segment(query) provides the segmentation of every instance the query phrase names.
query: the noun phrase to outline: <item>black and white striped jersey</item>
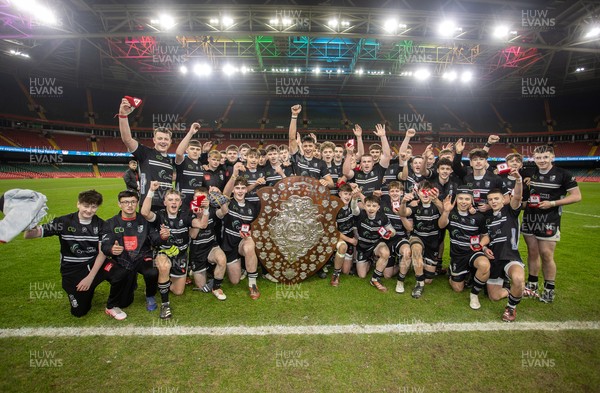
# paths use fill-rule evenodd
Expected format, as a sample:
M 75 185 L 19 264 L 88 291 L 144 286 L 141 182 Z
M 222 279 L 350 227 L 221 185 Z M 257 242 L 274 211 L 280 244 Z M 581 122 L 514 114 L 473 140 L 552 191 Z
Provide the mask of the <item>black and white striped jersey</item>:
M 139 161 L 138 168 L 140 175 L 140 192 L 141 194 L 140 201 L 144 201 L 145 197 L 149 190 L 151 181 L 159 181 L 159 189 L 155 193 L 152 202 L 152 206 L 163 206 L 164 195 L 167 190 L 172 189 L 173 177 L 173 160 L 169 157 L 160 153 L 156 149 L 147 147 L 138 142 L 138 148 L 132 154 Z

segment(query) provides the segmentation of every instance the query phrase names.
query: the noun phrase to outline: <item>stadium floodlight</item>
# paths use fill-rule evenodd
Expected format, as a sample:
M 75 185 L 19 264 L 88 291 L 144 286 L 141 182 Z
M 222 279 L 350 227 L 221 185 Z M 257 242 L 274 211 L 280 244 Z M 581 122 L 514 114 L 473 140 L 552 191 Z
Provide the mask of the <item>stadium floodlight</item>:
M 212 68 L 209 64 L 203 63 L 202 64 L 198 64 L 194 66 L 194 72 L 196 75 L 203 76 L 207 76 L 211 74 L 212 72 Z
M 187 75 L 188 69 L 185 65 L 182 65 L 179 70 L 180 70 L 181 73 L 185 75 L 186 73 Z
M 216 18 L 211 18 L 210 20 L 210 24 L 211 24 L 215 25 L 219 23 L 219 20 Z
M 246 66 L 242 66 L 240 71 L 241 71 L 242 74 L 246 74 L 249 71 L 247 67 Z
M 231 17 L 227 16 L 224 16 L 221 21 L 222 21 L 222 25 L 226 28 L 227 28 L 233 25 L 234 21 Z
M 507 37 L 510 31 L 509 27 L 505 25 L 499 25 L 494 28 L 493 33 L 493 37 L 495 38 L 502 39 Z
M 318 67 L 317 67 L 313 69 L 313 71 L 315 74 L 319 74 L 321 71 L 322 70 Z
M 337 19 L 333 18 L 328 21 L 328 26 L 332 28 L 336 28 L 338 26 L 339 22 Z
M 470 82 L 472 80 L 473 76 L 473 74 L 469 71 L 464 71 L 461 75 L 461 82 L 466 83 Z
M 36 0 L 15 0 L 10 2 L 15 8 L 22 12 L 26 13 L 30 15 L 38 22 L 42 24 L 49 25 L 58 25 L 58 19 L 55 13 L 49 8 L 41 4 Z
M 456 26 L 455 22 L 448 20 L 441 22 L 438 28 L 438 30 L 439 34 L 445 37 L 450 37 L 454 35 L 457 31 L 461 31 L 462 29 L 461 28 Z
M 385 21 L 383 26 L 384 30 L 390 33 L 394 33 L 396 30 L 398 26 L 398 23 L 396 19 L 392 18 L 390 18 Z
M 9 52 L 10 55 L 15 56 L 26 58 L 30 58 L 30 55 L 26 53 L 22 52 L 19 50 L 15 50 L 11 49 Z
M 592 38 L 600 36 L 600 26 L 592 26 L 584 36 L 584 38 Z
M 448 71 L 443 74 L 442 77 L 444 79 L 451 82 L 457 79 L 457 73 L 454 71 Z
M 350 22 L 349 21 L 345 21 L 345 20 L 341 22 L 341 26 L 344 27 L 348 27 L 350 26 Z
M 230 76 L 237 72 L 237 69 L 230 64 L 226 64 L 223 68 L 223 72 L 225 75 Z
M 422 68 L 423 69 L 418 69 L 418 70 L 414 72 L 414 77 L 418 80 L 423 81 L 428 79 L 431 75 L 428 69 Z
M 270 24 L 273 25 L 277 25 L 279 23 L 279 19 L 275 18 L 271 19 L 270 20 Z
M 175 26 L 176 23 L 174 18 L 171 16 L 167 14 L 161 14 L 159 17 L 159 23 L 162 28 L 166 30 L 168 30 Z
M 282 24 L 285 26 L 290 26 L 292 24 L 292 20 L 289 18 L 283 18 L 282 20 Z
M 576 72 L 581 72 L 585 71 L 585 68 L 583 67 L 577 67 L 575 71 Z
M 360 75 L 364 74 L 364 69 L 360 68 L 361 69 L 357 69 L 356 72 L 359 76 Z
M 295 67 L 293 71 L 296 73 L 301 72 L 301 69 L 297 67 Z
M 340 74 L 344 71 L 342 69 L 338 68 L 337 71 L 338 74 Z

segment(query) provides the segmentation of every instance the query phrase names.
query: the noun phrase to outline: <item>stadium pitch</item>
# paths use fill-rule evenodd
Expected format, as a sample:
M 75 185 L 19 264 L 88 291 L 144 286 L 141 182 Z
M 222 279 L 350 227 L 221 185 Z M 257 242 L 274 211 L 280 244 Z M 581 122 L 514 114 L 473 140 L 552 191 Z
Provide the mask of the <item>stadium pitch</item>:
M 556 302 L 549 305 L 525 298 L 519 306 L 517 323 L 509 325 L 499 322 L 505 302 L 482 301 L 482 309 L 473 312 L 468 305 L 468 292 L 454 294 L 444 279 L 436 278 L 419 301 L 390 291 L 384 295 L 368 285 L 367 280 L 343 276 L 339 288 L 330 287 L 327 281 L 315 277 L 291 287 L 260 280 L 262 296 L 256 303 L 248 299 L 245 282 L 233 287 L 225 281 L 226 302 L 218 302 L 213 296 L 186 289 L 185 295 L 172 298 L 174 318 L 170 321 L 159 320 L 157 313 L 145 311 L 143 293 L 138 289 L 134 304 L 127 309 L 128 319 L 120 323 L 103 314 L 108 289 L 106 282 L 98 287 L 91 312 L 80 320 L 72 317 L 60 284 L 58 239 L 15 240 L 0 247 L 0 305 L 3 311 L 0 320 L 2 391 L 79 392 L 93 391 L 202 392 L 210 390 L 256 392 L 384 391 L 389 392 L 472 391 L 597 391 L 600 381 L 597 371 L 600 367 L 600 313 L 597 306 L 600 290 L 597 286 L 600 185 L 582 183 L 583 202 L 564 208 L 562 239 L 555 252 L 558 268 Z M 49 218 L 74 211 L 77 192 L 93 188 L 104 194 L 104 203 L 97 214 L 104 219 L 117 213 L 116 195 L 122 188 L 122 179 L 37 179 L 0 182 L 0 192 L 13 188 L 30 188 L 48 195 Z M 384 285 L 392 289 L 396 280 L 383 280 Z M 523 240 L 519 247 L 524 258 L 527 252 Z M 408 285 L 414 284 L 414 276 L 409 276 Z M 445 265 L 449 259 L 446 246 Z

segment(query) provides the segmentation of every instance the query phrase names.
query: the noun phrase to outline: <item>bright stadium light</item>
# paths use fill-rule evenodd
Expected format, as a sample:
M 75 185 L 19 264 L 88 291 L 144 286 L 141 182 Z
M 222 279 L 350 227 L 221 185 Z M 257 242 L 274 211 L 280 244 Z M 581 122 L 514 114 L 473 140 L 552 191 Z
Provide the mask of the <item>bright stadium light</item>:
M 318 67 L 317 67 L 312 71 L 316 74 L 319 74 L 321 71 L 322 70 Z
M 159 22 L 160 26 L 166 30 L 168 30 L 172 28 L 176 24 L 175 19 L 171 16 L 166 14 L 162 14 L 159 18 Z
M 185 75 L 186 74 L 188 73 L 188 68 L 184 65 L 183 64 L 180 68 L 180 72 Z
M 473 74 L 469 71 L 464 71 L 461 75 L 461 82 L 466 83 L 470 82 L 472 80 L 473 76 Z
M 203 76 L 207 76 L 211 74 L 212 72 L 212 67 L 208 64 L 204 63 L 202 64 L 198 64 L 194 66 L 194 72 L 196 75 Z
M 396 19 L 390 18 L 385 21 L 383 26 L 384 30 L 390 33 L 394 33 L 396 30 L 398 26 L 398 23 Z
M 496 38 L 502 39 L 507 37 L 510 31 L 509 27 L 505 25 L 499 25 L 494 28 L 493 33 L 493 37 Z
M 222 25 L 227 28 L 233 25 L 234 21 L 231 17 L 227 16 L 224 16 L 222 19 Z
M 230 64 L 226 64 L 223 68 L 223 73 L 228 76 L 230 76 L 237 72 L 237 69 L 231 65 Z
M 32 16 L 36 21 L 42 24 L 49 25 L 58 25 L 58 19 L 55 13 L 49 8 L 45 6 L 36 0 L 15 0 L 10 3 L 17 9 Z
M 592 26 L 584 36 L 584 38 L 592 38 L 600 36 L 600 26 Z
M 361 68 L 356 70 L 356 74 L 361 75 L 365 74 L 364 73 L 364 69 Z
M 428 69 L 420 69 L 414 72 L 414 77 L 418 80 L 423 81 L 428 79 L 431 75 Z
M 448 71 L 443 74 L 442 77 L 444 79 L 451 82 L 457 79 L 457 73 L 454 71 Z
M 328 21 L 328 26 L 334 28 L 338 26 L 339 22 L 337 19 L 333 18 Z
M 456 26 L 455 22 L 447 20 L 439 24 L 438 30 L 439 34 L 445 37 L 450 37 L 454 35 L 457 31 L 461 31 L 462 29 L 461 28 Z

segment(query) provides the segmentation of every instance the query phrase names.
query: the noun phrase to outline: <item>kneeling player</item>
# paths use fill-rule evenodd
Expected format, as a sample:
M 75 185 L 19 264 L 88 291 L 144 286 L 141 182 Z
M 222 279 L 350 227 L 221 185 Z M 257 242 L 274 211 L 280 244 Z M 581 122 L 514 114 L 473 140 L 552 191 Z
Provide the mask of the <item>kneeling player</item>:
M 237 178 L 241 164 L 234 165 L 234 172 L 224 189 L 224 196 L 230 196 L 233 190 L 233 198 L 217 212 L 217 217 L 222 218 L 223 232 L 223 249 L 227 258 L 227 274 L 232 284 L 238 284 L 241 277 L 241 267 L 240 256 L 245 257 L 250 297 L 255 300 L 261 296 L 256 283 L 258 275 L 257 269 L 258 263 L 255 247 L 255 243 L 251 236 L 250 225 L 258 215 L 260 209 L 259 205 L 247 201 L 246 197 L 248 182 L 243 178 Z
M 154 259 L 159 272 L 158 287 L 162 302 L 160 314 L 160 318 L 165 319 L 171 318 L 171 312 L 169 298 L 169 289 L 176 295 L 180 295 L 184 293 L 188 262 L 187 253 L 190 240 L 189 231 L 190 227 L 200 228 L 200 220 L 194 217 L 188 212 L 181 211 L 182 202 L 180 192 L 173 190 L 167 191 L 164 198 L 164 208 L 155 213 L 151 211 L 152 196 L 159 187 L 159 182 L 151 182 L 150 190 L 142 205 L 141 213 L 149 222 L 154 223 L 160 231 L 161 244 Z
M 410 222 L 405 218 L 398 215 L 403 195 L 403 184 L 397 181 L 391 181 L 388 186 L 389 197 L 382 197 L 382 209 L 397 233 L 387 241 L 391 255 L 384 273 L 384 278 L 390 278 L 398 274 L 398 279 L 395 292 L 400 293 L 404 293 L 404 280 L 411 264 L 411 255 L 410 246 L 408 240 L 407 228 L 411 229 Z M 396 262 L 400 258 L 399 267 Z
M 399 212 L 400 216 L 412 219 L 414 229 L 409 240 L 412 260 L 417 282 L 412 292 L 412 298 L 420 298 L 424 290 L 424 283 L 430 283 L 435 275 L 439 245 L 439 226 L 440 212 L 443 208 L 438 198 L 438 191 L 427 181 L 422 181 L 419 187 L 415 188 L 413 192 L 417 194 L 419 198 L 418 204 L 414 207 L 408 207 L 405 205 L 414 198 L 413 193 L 405 194 Z
M 464 188 L 458 188 L 456 195 L 456 199 L 453 203 L 449 194 L 445 199 L 443 205 L 444 209 L 440 219 L 440 228 L 449 228 L 450 236 L 450 254 L 451 258 L 449 283 L 454 291 L 463 292 L 465 285 L 465 279 L 472 268 L 476 270 L 470 295 L 470 307 L 475 310 L 481 307 L 478 296 L 488 279 L 490 270 L 490 262 L 482 250 L 482 245 L 489 244 L 489 237 L 484 235 L 487 231 L 485 223 L 485 217 L 480 213 L 470 214 L 469 210 L 473 203 L 472 190 Z
M 95 289 L 105 278 L 106 272 L 100 270 L 104 263 L 106 258 L 100 249 L 100 240 L 101 230 L 104 222 L 96 214 L 97 209 L 102 203 L 103 199 L 101 194 L 94 190 L 80 192 L 78 197 L 77 212 L 56 218 L 48 223 L 25 232 L 24 236 L 26 239 L 42 237 L 59 236 L 60 246 L 62 286 L 67 294 L 71 307 L 71 315 L 81 317 L 87 314 L 90 310 Z M 109 297 L 107 305 L 107 313 L 119 314 L 119 319 L 124 319 L 127 315 L 120 310 L 119 306 L 123 306 L 118 298 Z
M 190 236 L 192 240 L 189 253 L 190 265 L 197 288 L 203 288 L 206 284 L 206 273 L 209 263 L 215 265 L 214 274 L 214 279 L 211 288 L 213 295 L 220 300 L 225 300 L 226 296 L 222 291 L 221 286 L 226 269 L 226 257 L 216 240 L 215 225 L 217 218 L 217 209 L 209 206 L 208 191 L 205 187 L 197 187 L 194 191 L 194 202 L 200 197 L 201 202 L 197 209 L 196 215 L 200 220 L 200 229 L 190 229 Z
M 359 191 L 357 187 L 353 190 L 351 186 L 346 183 L 341 186 L 338 191 L 338 195 L 344 205 L 339 211 L 336 218 L 337 227 L 340 234 L 336 247 L 336 253 L 334 261 L 334 271 L 330 283 L 333 286 L 338 286 L 340 273 L 348 274 L 352 266 L 352 255 L 354 251 L 354 247 L 357 243 L 357 239 L 353 236 L 355 227 L 354 220 L 354 216 L 350 207 L 350 203 L 353 197 L 358 197 Z
M 488 294 L 491 300 L 499 300 L 508 296 L 508 303 L 501 319 L 506 322 L 513 322 L 516 317 L 516 307 L 523 295 L 524 287 L 524 266 L 518 250 L 519 234 L 519 216 L 522 198 L 522 179 L 517 170 L 512 170 L 511 175 L 517 179 L 509 205 L 504 205 L 504 197 L 501 189 L 493 189 L 488 194 L 488 202 L 494 213 L 486 218 L 486 224 L 491 241 L 488 248 L 482 247 L 491 262 L 490 277 L 487 284 Z M 503 282 L 506 277 L 511 280 L 510 291 L 503 287 Z
M 356 266 L 358 277 L 365 278 L 369 268 L 369 262 L 373 257 L 377 257 L 374 271 L 369 283 L 383 293 L 388 290 L 381 282 L 383 272 L 387 265 L 390 254 L 390 250 L 385 242 L 395 235 L 395 230 L 384 213 L 380 209 L 380 198 L 376 196 L 369 196 L 364 199 L 364 211 L 357 206 L 356 200 L 352 200 L 352 209 L 353 213 L 357 218 L 358 241 L 356 250 L 357 254 L 356 260 L 357 266 Z

